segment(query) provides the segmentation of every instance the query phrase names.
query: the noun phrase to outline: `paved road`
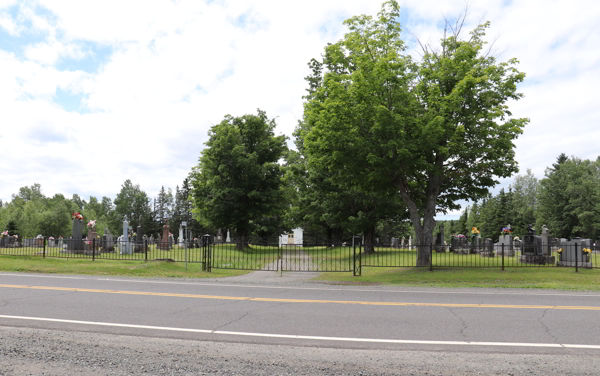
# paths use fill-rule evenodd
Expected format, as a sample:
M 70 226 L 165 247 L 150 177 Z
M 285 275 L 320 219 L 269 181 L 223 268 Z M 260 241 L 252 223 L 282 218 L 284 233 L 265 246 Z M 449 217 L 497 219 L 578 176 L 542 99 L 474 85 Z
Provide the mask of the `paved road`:
M 358 287 L 314 285 L 248 285 L 237 283 L 121 279 L 115 278 L 43 276 L 38 275 L 0 274 L 0 325 L 168 338 L 343 348 L 425 350 L 561 354 L 568 348 L 595 356 L 600 355 L 600 293 L 583 293 L 531 291 L 447 290 Z

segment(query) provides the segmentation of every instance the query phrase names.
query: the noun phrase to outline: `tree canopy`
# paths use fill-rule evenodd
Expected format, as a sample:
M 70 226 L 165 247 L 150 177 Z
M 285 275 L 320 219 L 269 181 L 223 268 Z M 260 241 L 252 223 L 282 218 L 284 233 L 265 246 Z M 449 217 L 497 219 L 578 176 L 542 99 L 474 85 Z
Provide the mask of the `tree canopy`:
M 250 234 L 255 233 L 263 236 L 280 233 L 286 206 L 284 192 L 282 188 L 283 167 L 278 163 L 287 150 L 285 135 L 274 136 L 275 121 L 268 119 L 264 111 L 259 110 L 257 115 L 248 114 L 238 117 L 228 116 L 220 123 L 212 127 L 209 132 L 209 139 L 196 167 L 192 174 L 192 193 L 197 219 L 210 227 L 236 230 L 238 236 L 247 240 Z
M 343 39 L 326 47 L 322 61 L 312 62 L 313 74 L 309 82 L 311 90 L 305 105 L 305 122 L 311 126 L 305 143 L 311 163 L 323 165 L 340 176 L 350 177 L 364 190 L 392 190 L 400 193 L 409 211 L 419 244 L 431 244 L 435 213 L 457 208 L 457 200 L 482 198 L 497 182 L 496 177 L 507 177 L 518 170 L 514 155 L 514 143 L 528 119 L 513 119 L 506 103 L 509 99 L 518 100 L 517 85 L 525 76 L 515 68 L 517 61 L 498 62 L 484 51 L 486 22 L 471 31 L 468 39 L 461 39 L 460 28 L 442 38 L 440 50 L 425 45 L 421 61 L 414 61 L 405 52 L 405 46 L 400 34 L 399 7 L 396 1 L 387 1 L 376 19 L 365 15 L 353 17 L 344 22 L 350 30 Z M 428 251 L 421 249 L 417 263 L 428 264 Z

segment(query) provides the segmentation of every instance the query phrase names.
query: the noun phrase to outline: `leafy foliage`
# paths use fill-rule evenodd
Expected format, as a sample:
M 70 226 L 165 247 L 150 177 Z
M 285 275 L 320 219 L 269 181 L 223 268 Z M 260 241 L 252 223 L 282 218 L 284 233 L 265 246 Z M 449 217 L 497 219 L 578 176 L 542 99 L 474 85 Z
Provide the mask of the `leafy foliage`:
M 283 168 L 278 162 L 287 150 L 286 136 L 274 136 L 275 121 L 268 119 L 265 112 L 259 110 L 257 115 L 246 115 L 239 117 L 226 116 L 222 122 L 212 127 L 209 133 L 210 137 L 202 154 L 198 165 L 193 172 L 193 184 L 192 193 L 197 219 L 207 226 L 214 228 L 235 229 L 238 236 L 247 239 L 252 232 L 264 236 L 282 233 L 283 214 L 286 208 L 285 197 L 282 187 Z

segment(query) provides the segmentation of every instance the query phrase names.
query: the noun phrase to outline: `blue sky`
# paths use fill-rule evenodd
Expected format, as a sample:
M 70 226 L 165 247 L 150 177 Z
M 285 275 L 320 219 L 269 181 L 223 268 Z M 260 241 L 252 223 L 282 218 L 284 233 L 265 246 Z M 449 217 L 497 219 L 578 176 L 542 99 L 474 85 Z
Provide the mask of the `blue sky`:
M 0 199 L 6 201 L 23 186 L 40 183 L 45 195 L 61 194 L 115 198 L 125 180 L 130 179 L 153 197 L 162 186 L 176 188 L 197 162 L 210 126 L 221 121 L 226 114 L 238 116 L 261 109 L 277 119 L 277 132 L 290 136 L 302 113 L 302 97 L 306 89 L 307 61 L 320 55 L 327 43 L 339 40 L 345 31 L 341 22 L 351 15 L 378 13 L 379 2 L 341 0 L 292 2 L 227 0 L 217 1 L 109 1 L 97 2 L 34 0 L 0 0 L 0 156 L 3 178 L 0 187 Z M 516 57 L 528 78 L 520 87 L 526 98 L 510 105 L 515 117 L 528 117 L 532 120 L 516 143 L 516 156 L 523 174 L 528 167 L 541 180 L 545 168 L 561 153 L 594 160 L 598 155 L 600 105 L 596 105 L 600 94 L 600 3 L 589 1 L 492 1 L 472 0 L 465 30 L 470 30 L 482 19 L 493 23 L 488 35 L 500 60 Z M 453 18 L 466 7 L 464 0 L 401 0 L 401 20 L 410 54 L 419 57 L 414 35 L 434 45 L 439 39 L 444 18 Z M 494 191 L 507 186 L 513 179 L 505 179 Z

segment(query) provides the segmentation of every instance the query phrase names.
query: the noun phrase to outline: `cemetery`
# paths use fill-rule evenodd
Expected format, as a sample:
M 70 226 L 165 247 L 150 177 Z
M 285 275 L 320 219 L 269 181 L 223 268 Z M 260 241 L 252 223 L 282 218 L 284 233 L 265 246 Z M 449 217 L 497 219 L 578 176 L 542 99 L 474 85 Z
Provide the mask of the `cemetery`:
M 96 220 L 85 221 L 79 213 L 74 213 L 72 220 L 72 236 L 68 238 L 45 237 L 41 234 L 33 238 L 22 239 L 17 236 L 8 236 L 7 232 L 0 233 L 0 255 L 36 255 L 44 257 L 63 257 L 103 259 L 158 260 L 167 259 L 178 262 L 207 263 L 208 257 L 212 268 L 260 270 L 277 270 L 279 259 L 301 254 L 310 259 L 310 270 L 321 271 L 353 271 L 358 261 L 361 267 L 417 267 L 417 250 L 424 247 L 429 250 L 431 259 L 428 267 L 487 267 L 502 268 L 536 266 L 554 266 L 588 268 L 596 268 L 600 259 L 600 253 L 590 239 L 560 239 L 550 237 L 548 228 L 543 226 L 541 235 L 537 235 L 530 224 L 522 242 L 512 236 L 512 229 L 510 225 L 503 227 L 498 242 L 493 243 L 491 238 L 482 239 L 477 228 L 472 228 L 470 239 L 463 235 L 453 235 L 448 246 L 441 232 L 436 235 L 434 244 L 422 246 L 413 243 L 410 236 L 408 240 L 391 237 L 388 244 L 374 244 L 374 252 L 364 253 L 362 237 L 354 237 L 352 242 L 339 245 L 313 245 L 303 242 L 303 229 L 295 229 L 291 232 L 280 236 L 278 243 L 262 244 L 250 244 L 248 250 L 241 251 L 231 240 L 230 231 L 225 237 L 220 229 L 214 234 L 192 236 L 188 231 L 187 241 L 184 237 L 184 228 L 180 226 L 177 239 L 171 234 L 168 220 L 163 226 L 162 233 L 144 235 L 142 226 L 137 226 L 135 232 L 126 216 L 122 223 L 122 233 L 117 237 L 105 228 L 102 236 L 97 235 Z M 88 231 L 86 238 L 81 233 L 85 225 Z

